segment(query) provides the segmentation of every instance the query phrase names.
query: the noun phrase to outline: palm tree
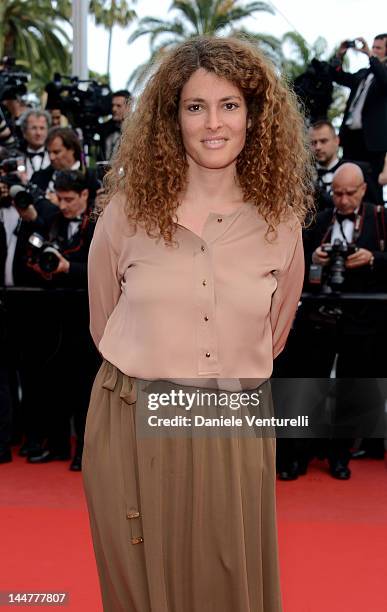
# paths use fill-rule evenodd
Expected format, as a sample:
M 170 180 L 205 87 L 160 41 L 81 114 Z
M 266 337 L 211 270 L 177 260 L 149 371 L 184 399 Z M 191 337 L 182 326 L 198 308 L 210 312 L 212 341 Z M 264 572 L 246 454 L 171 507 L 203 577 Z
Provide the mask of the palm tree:
M 268 35 L 249 32 L 239 26 L 242 21 L 258 12 L 266 12 L 274 14 L 273 8 L 267 2 L 247 2 L 244 6 L 240 0 L 173 0 L 169 10 L 175 12 L 175 16 L 169 20 L 164 20 L 153 17 L 145 17 L 140 20 L 136 29 L 129 38 L 128 44 L 147 34 L 150 38 L 150 47 L 152 55 L 148 63 L 138 67 L 130 77 L 129 83 L 134 83 L 135 87 L 141 83 L 146 73 L 148 65 L 153 63 L 155 57 L 183 41 L 198 35 L 227 35 L 242 36 L 252 38 L 273 56 L 280 52 L 280 42 L 275 38 Z
M 108 30 L 109 36 L 107 62 L 107 74 L 110 78 L 111 51 L 112 43 L 113 28 L 116 24 L 121 27 L 125 27 L 137 16 L 134 10 L 130 9 L 126 0 L 91 0 L 89 8 L 90 12 L 94 15 L 95 21 L 97 25 L 103 25 Z
M 15 57 L 19 63 L 27 68 L 33 76 L 39 76 L 41 64 L 50 69 L 53 60 L 64 70 L 68 63 L 68 52 L 69 37 L 59 23 L 68 20 L 63 10 L 63 4 L 61 0 L 57 2 L 48 0 L 36 0 L 32 3 L 28 0 L 1 0 L 0 7 L 0 58 L 5 55 Z

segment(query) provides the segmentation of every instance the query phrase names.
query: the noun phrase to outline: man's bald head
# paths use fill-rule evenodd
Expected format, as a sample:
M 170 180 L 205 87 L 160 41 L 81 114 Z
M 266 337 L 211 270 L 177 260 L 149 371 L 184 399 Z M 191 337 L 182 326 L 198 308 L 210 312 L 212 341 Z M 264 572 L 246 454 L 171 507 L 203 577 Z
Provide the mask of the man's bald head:
M 363 173 L 361 169 L 357 164 L 351 163 L 344 163 L 338 168 L 334 174 L 332 184 L 332 194 L 334 203 L 336 207 L 341 213 L 346 214 L 354 212 L 360 206 L 366 190 L 366 186 Z
M 347 182 L 353 180 L 359 182 L 364 182 L 364 176 L 362 171 L 360 167 L 356 164 L 349 162 L 340 165 L 333 175 L 332 185 L 335 181 L 340 183 L 344 181 Z

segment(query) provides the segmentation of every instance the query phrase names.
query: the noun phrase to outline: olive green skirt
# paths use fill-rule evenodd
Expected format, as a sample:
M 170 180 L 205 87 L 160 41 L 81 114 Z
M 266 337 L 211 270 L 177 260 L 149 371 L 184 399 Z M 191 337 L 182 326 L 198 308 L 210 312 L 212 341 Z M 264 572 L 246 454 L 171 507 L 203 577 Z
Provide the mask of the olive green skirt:
M 252 436 L 140 436 L 136 430 L 136 380 L 124 375 L 113 365 L 104 361 L 95 380 L 87 420 L 83 461 L 83 476 L 93 541 L 105 612 L 281 612 L 275 509 L 275 439 Z M 267 391 L 271 402 L 270 387 L 267 383 Z

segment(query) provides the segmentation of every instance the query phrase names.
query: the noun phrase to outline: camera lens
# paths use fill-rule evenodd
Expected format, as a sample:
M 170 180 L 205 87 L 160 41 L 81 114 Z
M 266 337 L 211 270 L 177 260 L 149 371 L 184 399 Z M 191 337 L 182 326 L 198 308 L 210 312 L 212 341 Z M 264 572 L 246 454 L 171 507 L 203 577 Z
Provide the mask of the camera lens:
M 48 246 L 43 251 L 40 255 L 39 260 L 39 266 L 43 272 L 51 273 L 57 269 L 59 265 L 59 261 L 58 252 L 54 247 Z

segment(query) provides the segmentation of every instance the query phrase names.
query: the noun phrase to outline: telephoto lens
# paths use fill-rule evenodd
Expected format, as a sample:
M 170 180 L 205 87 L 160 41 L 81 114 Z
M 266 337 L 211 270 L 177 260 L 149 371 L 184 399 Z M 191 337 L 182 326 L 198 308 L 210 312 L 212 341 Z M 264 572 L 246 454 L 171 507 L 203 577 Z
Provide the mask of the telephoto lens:
M 42 271 L 49 273 L 54 272 L 58 267 L 60 262 L 59 255 L 60 254 L 58 245 L 55 243 L 46 243 L 39 257 L 38 263 Z

